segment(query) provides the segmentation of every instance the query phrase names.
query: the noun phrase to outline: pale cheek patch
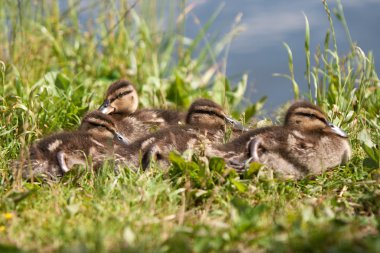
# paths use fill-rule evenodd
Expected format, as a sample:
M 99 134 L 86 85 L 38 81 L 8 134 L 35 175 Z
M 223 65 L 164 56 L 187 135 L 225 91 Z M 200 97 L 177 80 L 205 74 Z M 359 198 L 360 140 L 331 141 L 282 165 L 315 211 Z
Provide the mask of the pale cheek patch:
M 49 144 L 48 149 L 50 152 L 54 152 L 62 143 L 62 140 L 55 140 L 53 143 Z
M 132 98 L 132 108 L 130 108 L 134 111 L 136 111 L 136 110 L 138 107 L 138 101 L 137 97 L 133 96 L 132 96 L 131 100 Z

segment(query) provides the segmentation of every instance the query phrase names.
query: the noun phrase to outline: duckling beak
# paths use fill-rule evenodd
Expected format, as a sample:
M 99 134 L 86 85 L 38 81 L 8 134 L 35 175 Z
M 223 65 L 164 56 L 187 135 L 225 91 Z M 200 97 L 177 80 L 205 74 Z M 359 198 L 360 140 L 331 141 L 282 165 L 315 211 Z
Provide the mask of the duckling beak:
M 243 126 L 240 122 L 230 117 L 226 116 L 224 116 L 226 121 L 234 127 L 232 128 L 243 131 L 248 131 L 248 129 Z
M 103 113 L 105 114 L 109 114 L 115 111 L 115 107 L 114 109 L 111 105 L 110 107 L 110 100 L 108 99 L 107 98 L 101 106 L 100 106 L 98 110 Z
M 332 131 L 339 136 L 346 138 L 349 136 L 340 128 L 329 122 L 328 123 L 328 124 Z
M 128 145 L 130 143 L 127 138 L 126 138 L 121 134 L 117 132 L 115 134 L 115 138 L 122 143 L 126 145 Z

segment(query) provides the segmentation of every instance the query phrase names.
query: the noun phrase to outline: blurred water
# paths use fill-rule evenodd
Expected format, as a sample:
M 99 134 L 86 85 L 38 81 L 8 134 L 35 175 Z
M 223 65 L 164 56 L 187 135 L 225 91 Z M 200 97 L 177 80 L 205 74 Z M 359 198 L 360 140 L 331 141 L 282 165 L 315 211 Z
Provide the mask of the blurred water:
M 286 42 L 292 48 L 296 79 L 304 95 L 307 91 L 307 84 L 304 77 L 305 67 L 304 41 L 305 31 L 305 22 L 304 15 L 308 17 L 310 28 L 310 39 L 311 59 L 313 64 L 313 54 L 318 45 L 323 45 L 326 32 L 329 28 L 329 23 L 321 0 L 294 0 L 290 1 L 278 0 L 265 1 L 261 0 L 186 0 L 187 5 L 194 4 L 195 8 L 191 12 L 186 20 L 186 36 L 193 38 L 206 23 L 214 12 L 222 5 L 224 6 L 206 36 L 210 39 L 215 34 L 222 36 L 230 31 L 236 17 L 242 15 L 241 23 L 246 28 L 233 42 L 229 51 L 227 71 L 228 76 L 237 82 L 243 73 L 248 73 L 248 88 L 245 96 L 247 101 L 255 101 L 264 95 L 269 96 L 265 108 L 268 112 L 294 97 L 290 81 L 281 77 L 274 77 L 272 73 L 289 73 L 288 66 L 288 56 L 282 42 Z M 380 61 L 380 31 L 378 27 L 380 23 L 380 0 L 344 0 L 343 4 L 345 16 L 353 39 L 364 52 L 373 51 L 375 59 Z M 337 38 L 338 48 L 341 55 L 347 54 L 349 48 L 349 44 L 342 26 L 337 19 L 333 17 Z M 96 8 L 94 12 L 85 12 L 80 15 L 81 23 L 86 24 L 87 20 L 93 18 L 97 13 Z M 168 10 L 163 14 L 171 12 L 166 7 L 174 0 L 159 0 L 161 9 Z M 95 1 L 83 0 L 79 2 L 81 7 L 90 5 L 94 6 Z M 61 10 L 68 9 L 67 0 L 60 0 Z M 328 2 L 330 9 L 336 8 L 335 0 Z M 129 1 L 134 4 L 135 0 Z
M 304 77 L 305 67 L 304 41 L 305 33 L 305 21 L 303 12 L 309 20 L 311 37 L 310 46 L 312 55 L 318 44 L 323 45 L 325 34 L 329 26 L 328 20 L 321 0 L 294 0 L 290 1 L 278 0 L 265 1 L 261 0 L 235 0 L 231 1 L 213 0 L 191 0 L 196 6 L 193 12 L 203 25 L 221 4 L 225 5 L 209 33 L 219 32 L 226 33 L 230 30 L 235 18 L 240 12 L 243 16 L 242 21 L 245 29 L 232 44 L 230 49 L 227 72 L 229 76 L 245 73 L 249 74 L 249 87 L 245 96 L 253 102 L 266 94 L 268 98 L 266 109 L 271 110 L 288 100 L 293 99 L 293 94 L 290 81 L 280 77 L 273 77 L 273 73 L 289 73 L 287 54 L 282 42 L 288 43 L 293 52 L 296 79 L 305 94 L 307 90 L 307 83 Z M 380 61 L 380 34 L 379 30 L 380 20 L 380 0 L 344 0 L 343 4 L 345 16 L 351 33 L 352 40 L 366 52 L 372 49 L 376 60 Z M 344 54 L 348 52 L 349 44 L 342 26 L 340 22 L 334 18 L 335 29 L 337 37 L 339 53 Z M 197 33 L 199 26 L 190 17 L 186 25 L 187 33 L 191 36 Z M 335 7 L 335 1 L 328 1 L 330 9 Z

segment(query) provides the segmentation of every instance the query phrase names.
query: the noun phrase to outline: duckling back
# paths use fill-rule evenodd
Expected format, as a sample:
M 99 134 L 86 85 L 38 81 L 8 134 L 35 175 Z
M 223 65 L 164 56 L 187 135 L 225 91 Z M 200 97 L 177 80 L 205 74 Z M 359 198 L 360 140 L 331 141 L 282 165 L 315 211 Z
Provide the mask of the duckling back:
M 152 126 L 165 127 L 183 124 L 185 120 L 186 113 L 179 111 L 174 110 L 154 109 L 140 109 L 142 110 L 138 110 L 131 115 L 132 118 L 133 116 L 137 120 L 145 124 L 148 124 Z
M 90 137 L 87 133 L 73 132 L 74 133 L 66 132 L 62 132 L 45 138 L 35 144 L 32 145 L 29 152 L 30 156 L 29 156 L 32 166 L 32 175 L 45 174 L 52 178 L 59 177 L 70 170 L 70 168 L 76 164 L 82 165 L 86 165 L 86 155 L 90 155 L 90 149 L 95 144 L 91 142 Z M 58 156 L 65 153 L 69 157 L 68 162 L 64 163 L 69 165 L 62 165 L 58 159 Z M 28 171 L 24 172 L 28 174 Z
M 212 101 L 204 99 L 198 99 L 190 107 L 187 116 L 186 125 L 178 126 L 174 126 L 158 131 L 136 141 L 119 152 L 117 152 L 120 157 L 127 157 L 127 160 L 134 160 L 133 164 L 138 166 L 141 159 L 143 166 L 145 169 L 152 159 L 163 160 L 167 160 L 169 153 L 175 150 L 181 153 L 189 149 L 198 150 L 202 147 L 207 145 L 212 142 L 220 143 L 223 141 L 225 125 L 225 114 L 220 106 Z M 140 159 L 133 158 L 133 154 L 137 154 Z
M 88 164 L 88 157 L 94 158 L 92 166 L 95 168 L 101 164 L 104 158 L 112 153 L 113 148 L 116 142 L 121 145 L 126 142 L 118 132 L 111 118 L 107 115 L 97 112 L 93 112 L 85 116 L 80 127 L 80 130 L 71 132 L 62 132 L 46 137 L 32 145 L 29 150 L 29 158 L 21 169 L 23 178 L 28 178 L 39 175 L 46 176 L 49 178 L 56 178 L 61 176 L 70 170 L 75 165 L 84 165 Z

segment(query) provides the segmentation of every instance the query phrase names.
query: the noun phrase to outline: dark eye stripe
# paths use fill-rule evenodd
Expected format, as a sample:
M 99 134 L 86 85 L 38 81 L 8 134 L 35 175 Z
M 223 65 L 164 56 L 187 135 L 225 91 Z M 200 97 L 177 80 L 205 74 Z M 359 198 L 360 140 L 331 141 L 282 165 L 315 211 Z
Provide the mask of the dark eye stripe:
M 91 116 L 87 118 L 87 121 L 91 122 L 92 121 L 105 122 L 111 125 L 114 125 L 113 121 L 108 117 L 105 116 L 108 116 L 103 114 L 103 113 L 97 113 L 93 115 L 91 115 Z
M 299 115 L 307 117 L 316 117 L 314 114 L 301 112 L 298 112 L 294 114 Z
M 120 93 L 116 96 L 111 99 L 110 98 L 110 103 L 111 103 L 117 99 L 122 97 L 133 92 L 132 90 L 127 90 L 129 91 L 126 91 L 122 93 Z
M 325 123 L 327 123 L 326 119 L 324 118 L 322 118 L 314 114 L 301 112 L 298 112 L 294 114 L 307 117 L 314 118 L 315 118 Z
M 109 128 L 109 126 L 104 124 L 100 124 L 91 122 L 88 123 L 94 127 L 94 128 L 103 127 L 105 128 L 110 132 L 114 134 L 115 134 L 115 131 L 113 129 Z
M 225 117 L 217 113 L 212 111 L 198 110 L 194 110 L 192 113 L 192 114 L 197 113 L 202 114 L 206 114 L 218 117 L 222 119 L 225 119 Z

